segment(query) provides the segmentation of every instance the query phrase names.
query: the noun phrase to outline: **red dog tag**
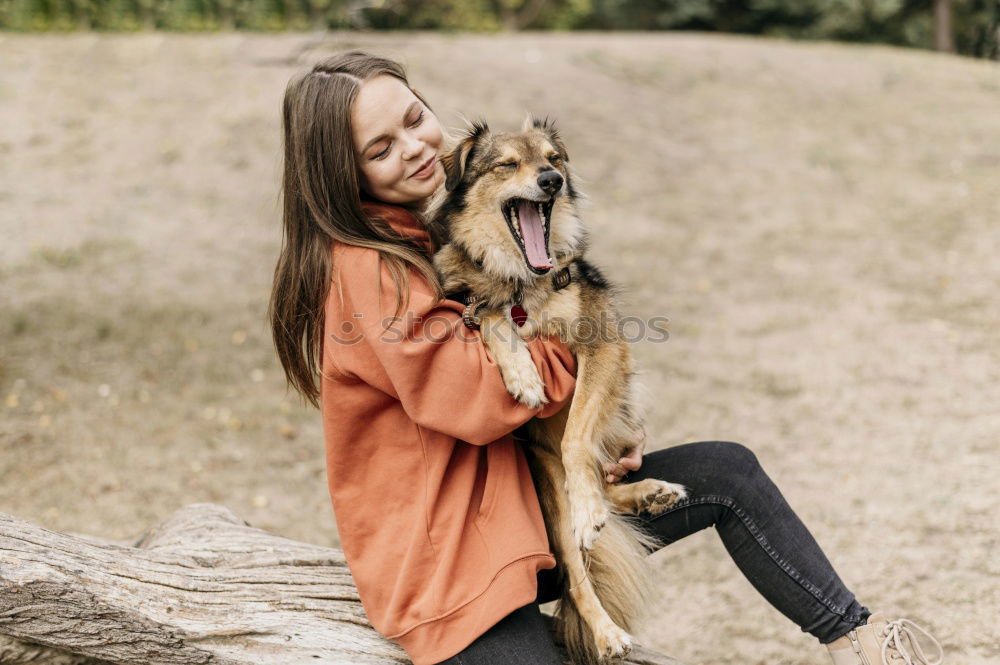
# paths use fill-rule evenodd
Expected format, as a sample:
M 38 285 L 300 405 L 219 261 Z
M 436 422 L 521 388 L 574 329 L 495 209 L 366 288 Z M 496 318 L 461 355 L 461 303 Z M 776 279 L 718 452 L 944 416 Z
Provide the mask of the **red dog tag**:
M 527 320 L 528 316 L 526 311 L 521 305 L 513 305 L 510 310 L 510 314 L 512 319 L 518 327 L 522 327 Z

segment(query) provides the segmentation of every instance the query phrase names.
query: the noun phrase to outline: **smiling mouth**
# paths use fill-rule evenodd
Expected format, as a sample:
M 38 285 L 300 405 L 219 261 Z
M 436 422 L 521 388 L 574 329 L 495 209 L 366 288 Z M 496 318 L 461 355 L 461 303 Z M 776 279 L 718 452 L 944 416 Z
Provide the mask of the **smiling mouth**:
M 545 274 L 554 266 L 549 256 L 548 247 L 552 208 L 555 201 L 554 197 L 543 202 L 519 198 L 511 198 L 504 202 L 501 207 L 509 228 L 522 252 L 528 267 L 535 273 L 541 275 Z
M 423 163 L 419 169 L 410 176 L 412 177 L 416 176 L 419 177 L 421 173 L 423 173 L 428 166 L 434 163 L 436 156 L 432 155 L 433 156 Z

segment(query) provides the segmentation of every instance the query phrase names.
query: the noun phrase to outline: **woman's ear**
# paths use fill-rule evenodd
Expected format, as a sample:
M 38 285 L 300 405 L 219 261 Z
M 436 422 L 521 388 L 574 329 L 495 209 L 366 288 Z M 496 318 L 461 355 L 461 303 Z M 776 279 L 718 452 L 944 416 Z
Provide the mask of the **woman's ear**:
M 483 121 L 476 121 L 468 131 L 465 137 L 461 139 L 457 146 L 440 158 L 446 176 L 445 187 L 447 191 L 453 191 L 463 179 L 470 159 L 478 142 L 490 132 L 488 125 Z

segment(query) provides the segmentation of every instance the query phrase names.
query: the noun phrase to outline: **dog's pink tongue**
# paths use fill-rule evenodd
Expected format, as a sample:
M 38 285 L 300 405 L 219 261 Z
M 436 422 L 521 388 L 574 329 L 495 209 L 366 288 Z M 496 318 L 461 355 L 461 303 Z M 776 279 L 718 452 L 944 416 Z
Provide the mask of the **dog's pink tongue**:
M 544 230 L 538 210 L 533 202 L 521 201 L 518 208 L 518 217 L 525 244 L 525 249 L 529 263 L 536 268 L 543 269 L 553 267 L 545 248 Z

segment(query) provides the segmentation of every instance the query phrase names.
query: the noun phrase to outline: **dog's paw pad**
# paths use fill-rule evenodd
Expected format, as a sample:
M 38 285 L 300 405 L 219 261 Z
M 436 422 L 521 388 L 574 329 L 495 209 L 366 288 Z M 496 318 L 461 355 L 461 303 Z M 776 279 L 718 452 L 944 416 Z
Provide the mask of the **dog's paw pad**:
M 687 497 L 687 492 L 685 488 L 678 484 L 657 480 L 652 480 L 652 486 L 649 491 L 643 498 L 644 505 L 640 508 L 653 514 L 658 514 L 669 508 L 678 502 L 678 501 Z

